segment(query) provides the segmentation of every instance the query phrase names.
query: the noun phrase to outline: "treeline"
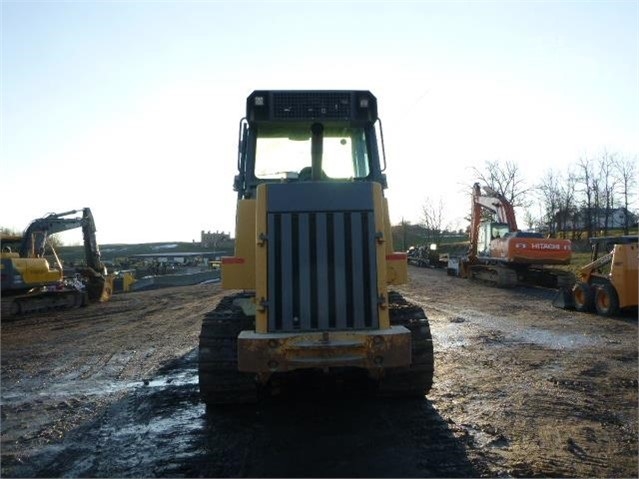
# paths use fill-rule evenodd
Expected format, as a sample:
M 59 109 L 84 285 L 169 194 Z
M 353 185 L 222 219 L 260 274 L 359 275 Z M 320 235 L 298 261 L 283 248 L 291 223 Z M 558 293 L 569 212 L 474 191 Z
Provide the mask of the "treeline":
M 560 234 L 578 239 L 585 235 L 589 237 L 601 235 L 607 236 L 611 229 L 621 229 L 625 234 L 629 234 L 631 227 L 636 229 L 637 213 L 635 208 L 637 197 L 637 156 L 630 157 L 604 151 L 596 157 L 582 157 L 565 172 L 548 171 L 542 178 L 538 188 L 538 193 L 544 207 L 544 214 L 539 219 L 530 214 L 528 221 L 533 224 L 542 225 L 552 234 Z
M 606 236 L 613 230 L 619 230 L 627 235 L 637 224 L 637 157 L 604 151 L 594 157 L 583 156 L 563 172 L 551 169 L 546 172 L 537 183 L 530 185 L 525 181 L 517 164 L 513 162 L 487 161 L 482 169 L 474 168 L 474 175 L 481 184 L 489 186 L 506 197 L 513 206 L 523 209 L 523 218 L 518 218 L 519 228 L 541 232 L 554 236 L 560 236 L 578 239 L 596 236 Z M 437 216 L 432 214 L 424 216 L 424 224 L 430 225 Z

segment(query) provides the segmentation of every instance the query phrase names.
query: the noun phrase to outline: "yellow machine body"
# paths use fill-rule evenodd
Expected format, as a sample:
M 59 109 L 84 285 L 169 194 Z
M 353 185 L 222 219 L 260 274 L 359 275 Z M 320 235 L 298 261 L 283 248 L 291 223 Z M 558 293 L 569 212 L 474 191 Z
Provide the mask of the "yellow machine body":
M 603 316 L 614 316 L 627 309 L 637 307 L 639 294 L 638 267 L 639 259 L 638 238 L 635 234 L 616 237 L 595 237 L 590 239 L 592 247 L 591 262 L 581 268 L 577 275 L 577 281 L 569 289 L 565 288 L 560 290 L 553 301 L 553 306 L 566 309 L 575 309 L 581 312 L 594 312 Z
M 598 272 L 599 264 L 595 261 L 582 268 L 579 273 L 580 280 L 584 283 L 597 285 L 603 282 L 609 283 L 614 289 L 618 298 L 618 307 L 622 309 L 638 305 L 639 286 L 638 281 L 638 266 L 639 260 L 638 245 L 636 242 L 625 244 L 615 244 L 611 252 L 600 259 L 601 266 L 610 266 L 607 272 Z
M 12 252 L 4 252 L 0 254 L 0 258 L 4 260 L 9 260 L 12 264 L 14 270 L 20 273 L 24 286 L 38 286 L 57 283 L 63 279 L 63 274 L 59 269 L 51 268 L 49 262 L 44 258 L 20 258 L 18 253 Z M 4 270 L 5 266 L 4 261 L 0 267 Z
M 394 251 L 387 199 L 383 191 L 387 187 L 383 138 L 375 98 L 368 90 L 255 90 L 247 99 L 247 116 L 241 120 L 238 147 L 238 172 L 233 183 L 238 196 L 234 255 L 221 259 L 222 288 L 236 291 L 222 298 L 214 310 L 204 316 L 199 346 L 199 390 L 207 405 L 255 401 L 258 393 L 297 370 L 312 370 L 312 374 L 362 375 L 380 394 L 423 396 L 431 389 L 433 374 L 433 348 L 428 322 L 423 310 L 388 287 L 408 282 L 407 253 Z
M 256 199 L 243 199 L 238 202 L 236 221 L 236 247 L 235 256 L 222 258 L 222 287 L 226 289 L 239 289 L 255 291 L 254 302 L 249 308 L 255 312 L 255 331 L 243 331 L 238 338 L 238 366 L 240 370 L 267 373 L 272 371 L 283 372 L 295 369 L 315 367 L 358 367 L 373 370 L 382 364 L 386 367 L 400 367 L 410 364 L 410 334 L 404 327 L 391 327 L 389 320 L 387 286 L 406 283 L 408 279 L 406 253 L 394 251 L 388 211 L 387 201 L 382 195 L 381 184 L 372 184 L 376 236 L 375 251 L 377 266 L 376 288 L 380 297 L 377 308 L 379 328 L 374 330 L 289 333 L 269 332 L 269 308 L 262 306 L 268 296 L 268 243 L 267 207 L 268 185 L 258 185 Z
M 244 305 L 255 318 L 255 330 L 241 332 L 238 344 L 238 366 L 241 371 L 269 372 L 308 367 L 356 366 L 372 369 L 384 366 L 406 366 L 410 364 L 410 333 L 404 326 L 390 327 L 388 286 L 406 283 L 408 278 L 406 253 L 394 252 L 387 200 L 382 193 L 386 180 L 380 165 L 374 130 L 377 121 L 376 100 L 369 92 L 280 92 L 275 94 L 255 92 L 248 102 L 246 131 L 258 131 L 241 137 L 240 156 L 248 151 L 241 165 L 242 181 L 236 185 L 239 195 L 236 215 L 235 256 L 221 258 L 222 288 L 255 292 L 250 306 Z M 287 171 L 278 181 L 260 180 L 255 158 L 268 153 L 270 147 L 255 146 L 257 141 L 274 142 L 281 146 L 288 141 L 274 161 L 304 141 L 309 145 L 308 158 L 314 164 L 299 171 Z M 305 117 L 313 106 L 299 108 L 299 116 L 292 122 L 288 118 L 297 101 L 326 102 L 336 111 L 348 105 L 346 116 L 330 117 L 332 111 L 322 110 L 318 119 Z M 339 155 L 354 168 L 350 178 L 325 175 L 325 167 L 331 172 L 329 162 Z M 344 248 L 341 259 L 316 259 L 316 255 L 327 255 L 336 248 Z M 292 235 L 303 235 L 306 240 L 291 241 Z M 293 102 L 277 112 L 280 102 Z

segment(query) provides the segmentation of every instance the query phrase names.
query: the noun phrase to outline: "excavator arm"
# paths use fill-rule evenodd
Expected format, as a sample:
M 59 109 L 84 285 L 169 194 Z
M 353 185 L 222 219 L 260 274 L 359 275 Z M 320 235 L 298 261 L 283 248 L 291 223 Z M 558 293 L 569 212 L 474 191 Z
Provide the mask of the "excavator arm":
M 80 210 L 72 210 L 64 213 L 51 213 L 44 217 L 32 221 L 23 234 L 23 240 L 20 249 L 20 257 L 40 257 L 44 256 L 46 244 L 48 237 L 54 234 L 73 229 L 83 227 L 83 217 L 74 217 L 70 218 L 67 216 L 76 214 Z M 89 215 L 91 214 L 89 209 L 85 208 Z
M 511 203 L 502 195 L 488 186 L 483 187 L 485 194 L 482 193 L 479 183 L 475 183 L 472 190 L 471 219 L 469 244 L 470 242 L 469 257 L 472 260 L 476 259 L 478 250 L 479 232 L 483 212 L 488 211 L 495 215 L 498 222 L 507 224 L 510 231 L 514 232 L 518 230 L 514 209 Z

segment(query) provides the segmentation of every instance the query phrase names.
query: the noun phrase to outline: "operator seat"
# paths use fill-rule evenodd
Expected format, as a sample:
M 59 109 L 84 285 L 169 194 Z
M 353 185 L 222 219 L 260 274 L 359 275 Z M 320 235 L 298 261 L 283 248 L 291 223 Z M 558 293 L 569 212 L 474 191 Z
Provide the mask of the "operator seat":
M 312 167 L 310 166 L 306 166 L 308 167 L 305 167 L 301 170 L 300 171 L 298 175 L 298 180 L 301 181 L 312 181 Z M 326 180 L 329 178 L 328 177 L 322 169 L 321 176 L 321 180 Z

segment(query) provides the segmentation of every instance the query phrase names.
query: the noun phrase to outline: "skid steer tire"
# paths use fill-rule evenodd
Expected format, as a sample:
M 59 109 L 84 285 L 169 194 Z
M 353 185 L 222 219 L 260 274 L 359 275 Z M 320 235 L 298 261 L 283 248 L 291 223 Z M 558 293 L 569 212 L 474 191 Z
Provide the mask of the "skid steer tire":
M 223 298 L 214 311 L 208 313 L 204 316 L 199 344 L 199 365 L 198 363 L 200 393 L 203 401 L 209 406 L 249 403 L 257 401 L 257 385 L 253 374 L 240 372 L 237 368 L 237 337 L 242 330 L 254 328 L 254 318 L 246 315 L 240 307 L 233 304 L 235 299 L 246 296 L 239 294 Z
M 409 367 L 401 368 L 390 368 L 385 371 L 384 377 L 379 381 L 378 394 L 382 396 L 401 397 L 423 397 L 430 391 L 433 382 L 434 360 L 432 339 L 427 318 L 422 308 L 405 300 L 401 295 L 395 292 L 389 292 L 389 308 L 390 322 L 392 326 L 405 326 L 411 333 L 411 349 L 412 363 Z
M 617 293 L 614 287 L 609 283 L 604 283 L 596 288 L 594 301 L 597 314 L 607 317 L 613 316 L 619 314 L 619 301 Z
M 577 311 L 582 312 L 592 312 L 594 309 L 594 292 L 593 288 L 588 283 L 578 282 L 573 286 L 572 290 L 574 306 Z

